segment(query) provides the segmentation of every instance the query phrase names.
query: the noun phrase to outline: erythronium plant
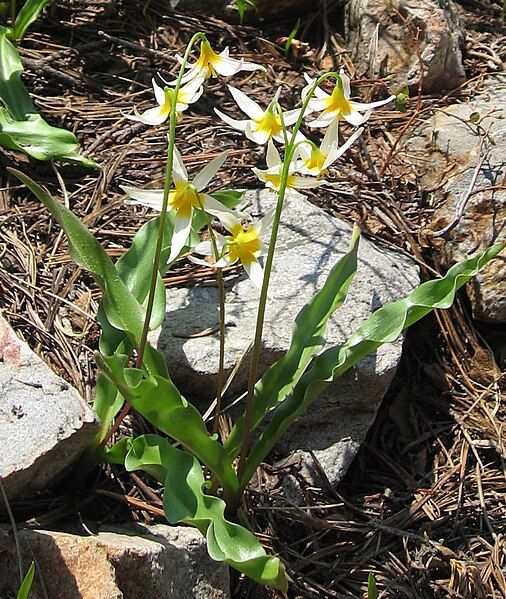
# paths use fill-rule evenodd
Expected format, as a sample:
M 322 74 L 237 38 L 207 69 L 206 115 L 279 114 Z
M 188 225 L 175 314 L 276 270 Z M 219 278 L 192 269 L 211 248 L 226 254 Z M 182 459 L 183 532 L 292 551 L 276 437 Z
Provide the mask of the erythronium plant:
M 96 359 L 101 372 L 97 382 L 95 408 L 103 426 L 83 460 L 82 472 L 100 460 L 123 465 L 128 471 L 143 470 L 164 485 L 164 510 L 169 522 L 195 525 L 205 536 L 211 558 L 228 564 L 260 583 L 286 592 L 288 578 L 278 557 L 268 555 L 253 533 L 235 522 L 233 514 L 252 475 L 286 429 L 307 409 L 327 385 L 386 342 L 394 341 L 405 329 L 434 308 L 449 308 L 458 290 L 504 247 L 493 247 L 452 267 L 444 278 L 423 283 L 407 297 L 376 310 L 343 344 L 325 348 L 326 321 L 342 305 L 357 268 L 359 229 L 354 229 L 347 252 L 333 267 L 323 287 L 297 316 L 289 351 L 259 378 L 258 369 L 270 277 L 285 196 L 325 184 L 321 177 L 361 132 L 357 132 L 340 148 L 337 139 L 337 121 L 353 113 L 343 109 L 332 117 L 330 101 L 319 120 L 331 126 L 320 146 L 299 133 L 305 113 L 322 107 L 313 101 L 321 83 L 332 77 L 343 106 L 351 105 L 347 80 L 339 73 L 324 74 L 304 89 L 302 106 L 295 118 L 280 109 L 277 94 L 261 116 L 252 100 L 246 101 L 238 90 L 232 92 L 254 124 L 266 117 L 277 124 L 275 128 L 244 126 L 244 133 L 251 138 L 265 129 L 269 134 L 253 141 L 267 143 L 267 168 L 255 172 L 277 196 L 276 208 L 258 223 L 248 223 L 243 214 L 231 211 L 241 194 L 223 191 L 208 195 L 203 190 L 226 158 L 222 153 L 191 180 L 174 145 L 181 83 L 190 86 L 193 78 L 253 69 L 251 65 L 214 52 L 204 34 L 198 32 L 188 44 L 170 100 L 168 145 L 164 190 L 126 189 L 131 201 L 152 207 L 160 213 L 137 232 L 130 248 L 115 264 L 78 218 L 22 172 L 11 171 L 37 195 L 68 234 L 70 251 L 76 263 L 92 273 L 103 294 L 98 317 L 103 330 Z M 160 325 L 165 313 L 165 289 L 161 277 L 184 248 L 212 258 L 218 281 L 220 304 L 220 347 L 216 410 L 212 431 L 208 429 L 200 412 L 181 394 L 172 381 L 165 360 L 147 341 L 148 332 Z M 225 296 L 222 268 L 241 263 L 260 290 L 245 410 L 226 438 L 219 440 L 217 423 L 221 404 L 225 342 Z M 111 440 L 131 407 L 144 417 L 160 433 Z M 229 234 L 221 235 L 214 230 L 212 221 L 216 215 Z M 200 43 L 200 56 L 194 64 L 187 62 L 196 43 Z M 202 243 L 194 231 L 206 226 L 209 240 Z M 272 138 L 284 140 L 283 159 L 275 147 Z

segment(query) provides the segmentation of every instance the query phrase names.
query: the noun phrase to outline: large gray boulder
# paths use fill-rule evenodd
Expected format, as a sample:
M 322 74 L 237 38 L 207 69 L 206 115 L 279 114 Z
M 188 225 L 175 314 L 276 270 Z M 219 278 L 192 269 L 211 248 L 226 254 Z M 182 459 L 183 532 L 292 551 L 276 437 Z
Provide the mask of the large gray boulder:
M 346 250 L 351 234 L 350 226 L 303 199 L 291 200 L 284 210 L 278 242 L 280 246 L 298 242 L 298 246 L 279 253 L 275 260 L 270 289 L 260 366 L 261 372 L 284 354 L 289 346 L 294 321 L 299 311 L 323 284 L 329 271 Z M 314 451 L 332 484 L 336 484 L 345 472 L 374 419 L 379 405 L 392 379 L 401 355 L 402 344 L 402 340 L 384 346 L 332 385 L 285 436 L 277 448 L 284 454 L 297 450 L 316 477 L 309 451 Z M 167 297 L 167 314 L 161 329 L 152 333 L 150 340 L 165 354 L 173 380 L 190 400 L 204 400 L 208 403 L 214 397 L 218 362 L 219 334 L 188 338 L 180 337 L 216 327 L 218 320 L 218 300 L 216 287 L 196 286 L 192 288 L 170 290 Z M 408 257 L 381 247 L 363 238 L 360 246 L 358 271 L 343 307 L 330 319 L 327 332 L 327 346 L 334 345 L 344 340 L 378 307 L 385 303 L 406 296 L 418 283 L 418 268 Z M 259 292 L 246 276 L 239 276 L 228 285 L 226 316 L 226 370 L 227 376 L 248 350 L 254 334 Z M 246 207 L 256 218 L 274 205 L 274 194 L 264 191 L 246 193 Z M 242 393 L 247 385 L 249 355 L 236 374 L 229 396 L 234 397 Z
M 391 3 L 386 0 L 350 0 L 346 9 L 346 35 L 352 59 L 359 71 L 363 73 L 369 71 L 370 75 L 393 76 L 394 85 L 418 86 L 420 78 L 420 63 L 413 37 L 413 33 L 392 8 Z M 465 72 L 462 59 L 462 51 L 464 43 L 464 33 L 453 0 L 405 0 L 398 3 L 400 12 L 414 30 L 420 30 L 419 41 L 419 48 L 424 74 L 423 87 L 425 91 L 437 91 L 456 87 L 465 80 Z M 371 48 L 374 44 L 377 26 L 379 29 L 377 54 L 371 57 Z
M 0 474 L 8 499 L 32 495 L 56 481 L 82 453 L 98 430 L 98 423 L 92 411 L 76 390 L 51 370 L 14 332 L 4 318 L 0 315 Z M 0 495 L 0 506 L 4 502 Z
M 440 262 L 446 267 L 465 258 L 470 253 L 484 250 L 492 244 L 505 240 L 506 206 L 506 192 L 503 188 L 506 174 L 506 75 L 500 74 L 489 76 L 472 101 L 452 105 L 438 112 L 420 128 L 410 146 L 420 153 L 420 186 L 426 191 L 431 205 L 438 207 L 431 228 L 437 234 L 431 241 L 437 249 Z M 489 262 L 467 286 L 474 317 L 480 320 L 496 323 L 506 323 L 506 297 L 505 293 L 506 263 L 504 254 Z
M 24 564 L 28 566 L 32 560 L 36 560 L 36 576 L 29 599 L 140 599 L 228 599 L 230 595 L 228 566 L 215 562 L 208 556 L 205 539 L 195 528 L 161 525 L 149 526 L 131 523 L 123 526 L 112 526 L 96 535 L 86 536 L 43 530 L 22 530 L 18 532 Z M 15 596 L 19 582 L 14 574 L 17 570 L 17 556 L 12 533 L 5 527 L 0 529 L 0 597 Z

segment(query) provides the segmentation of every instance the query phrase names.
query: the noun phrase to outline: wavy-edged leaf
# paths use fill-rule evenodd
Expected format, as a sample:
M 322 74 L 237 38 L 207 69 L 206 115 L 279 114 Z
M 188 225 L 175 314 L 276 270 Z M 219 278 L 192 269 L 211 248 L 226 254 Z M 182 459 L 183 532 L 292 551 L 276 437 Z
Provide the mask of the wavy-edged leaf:
M 20 41 L 24 36 L 28 28 L 36 19 L 45 6 L 51 2 L 51 0 L 26 0 L 16 17 L 12 30 L 13 38 Z
M 343 303 L 357 268 L 357 256 L 361 231 L 356 227 L 353 232 L 347 252 L 331 270 L 323 287 L 302 309 L 296 318 L 290 346 L 286 354 L 266 371 L 255 387 L 252 430 L 258 426 L 267 412 L 283 401 L 303 374 L 314 355 L 322 349 L 325 344 L 325 330 L 328 319 Z M 244 415 L 235 424 L 225 444 L 226 449 L 231 457 L 235 458 L 240 450 L 244 428 Z
M 0 98 L 3 106 L 0 105 L 0 145 L 9 149 L 21 151 L 39 160 L 56 159 L 88 167 L 99 167 L 95 163 L 79 154 L 79 142 L 72 132 L 51 126 L 38 114 L 20 77 L 23 69 L 19 53 L 12 43 L 8 40 L 9 30 L 4 27 L 0 27 Z
M 123 282 L 110 258 L 95 238 L 76 215 L 55 199 L 25 174 L 14 169 L 8 170 L 28 187 L 45 206 L 64 230 L 67 236 L 72 257 L 77 264 L 92 274 L 103 293 L 103 307 L 109 321 L 115 328 L 129 332 L 136 342 L 140 340 L 144 316 L 144 311 L 142 307 L 133 296 Z
M 28 599 L 29 594 L 32 586 L 35 573 L 35 563 L 32 561 L 30 566 L 22 582 L 17 594 L 17 599 Z
M 394 341 L 404 330 L 434 309 L 448 309 L 452 304 L 457 290 L 478 273 L 481 268 L 504 249 L 505 244 L 499 244 L 451 267 L 442 279 L 428 281 L 422 284 L 404 299 L 386 305 L 376 311 L 341 345 L 327 349 L 315 359 L 311 367 L 302 377 L 289 396 L 273 412 L 272 418 L 257 440 L 247 460 L 241 486 L 245 486 L 259 465 L 280 437 L 287 429 L 308 407 L 332 381 L 373 352 L 383 344 Z
M 148 377 L 143 370 L 124 367 L 124 360 L 117 356 L 105 358 L 97 357 L 97 362 L 101 370 L 113 383 L 127 401 L 154 426 L 186 447 L 211 470 L 226 490 L 236 492 L 239 486 L 237 477 L 228 455 L 215 436 L 211 436 L 208 432 L 200 412 L 182 396 L 168 376 L 152 375 Z
M 164 511 L 170 524 L 185 523 L 193 525 L 206 537 L 209 555 L 213 559 L 227 564 L 261 584 L 286 592 L 287 584 L 285 569 L 279 558 L 267 554 L 253 533 L 241 526 L 224 519 L 225 504 L 221 499 L 204 493 L 206 485 L 201 466 L 196 458 L 187 452 L 175 448 L 165 439 L 156 435 L 146 435 L 133 440 L 124 465 L 129 471 L 143 469 L 165 484 L 164 499 Z

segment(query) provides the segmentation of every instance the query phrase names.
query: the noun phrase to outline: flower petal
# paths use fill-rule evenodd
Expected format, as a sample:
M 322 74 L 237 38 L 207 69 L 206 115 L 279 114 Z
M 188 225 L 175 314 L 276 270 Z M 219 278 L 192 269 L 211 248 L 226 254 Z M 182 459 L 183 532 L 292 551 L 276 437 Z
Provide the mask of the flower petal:
M 255 259 L 250 262 L 244 262 L 242 263 L 246 272 L 255 286 L 260 289 L 262 288 L 264 273 L 263 269 L 258 260 Z
M 219 116 L 222 120 L 233 128 L 242 132 L 245 132 L 247 125 L 252 121 L 246 120 L 236 120 L 228 116 L 220 111 L 216 108 L 214 108 L 215 113 Z
M 390 102 L 395 99 L 394 94 L 388 98 L 383 100 L 378 101 L 369 103 L 362 103 L 358 102 L 350 101 L 351 107 L 359 111 L 364 111 L 376 108 L 384 105 Z
M 126 186 L 120 185 L 120 188 L 131 198 L 125 203 L 141 205 L 160 211 L 163 203 L 163 190 L 147 190 L 131 186 Z
M 159 125 L 165 122 L 169 115 L 169 111 L 164 110 L 164 106 L 159 106 L 152 108 L 148 109 L 141 114 L 134 106 L 134 115 L 123 115 L 129 120 L 142 123 L 146 125 L 154 126 Z
M 327 183 L 327 181 L 322 179 L 317 179 L 304 177 L 296 175 L 292 175 L 290 188 L 303 189 L 310 189 L 318 187 L 323 185 Z
M 240 221 L 235 214 L 230 211 L 226 211 L 215 214 L 219 220 L 222 224 L 230 233 L 235 234 L 238 230 L 242 229 L 242 225 Z
M 256 123 L 250 121 L 246 121 L 246 126 L 244 132 L 246 137 L 252 141 L 260 145 L 264 145 L 269 140 L 271 136 L 271 132 L 265 129 L 256 127 Z M 274 136 L 278 139 L 279 139 L 279 136 Z
M 271 138 L 268 143 L 266 157 L 266 161 L 268 168 L 278 167 L 281 163 L 281 157 Z
M 188 182 L 189 179 L 187 170 L 185 166 L 181 155 L 179 151 L 174 144 L 173 163 L 173 170 L 172 174 L 175 182 Z
M 332 164 L 342 156 L 351 146 L 363 132 L 365 128 L 360 128 L 341 146 L 339 147 L 337 142 L 331 147 L 327 157 L 323 165 L 322 169 L 325 169 Z
M 355 126 L 359 126 L 366 122 L 370 117 L 372 113 L 370 110 L 364 114 L 362 114 L 356 110 L 352 110 L 352 112 L 346 115 L 343 115 L 343 118 L 349 123 Z
M 248 96 L 238 89 L 228 85 L 228 88 L 234 99 L 239 107 L 249 118 L 254 119 L 261 119 L 264 114 L 264 110 L 254 101 L 248 97 Z
M 165 102 L 165 92 L 163 88 L 158 85 L 155 79 L 156 78 L 152 78 L 152 84 L 156 100 L 159 105 L 163 105 Z
M 202 191 L 216 174 L 224 163 L 229 153 L 230 152 L 226 151 L 221 153 L 207 164 L 195 177 L 193 181 L 194 186 L 198 192 Z
M 191 214 L 188 216 L 183 216 L 176 214 L 174 225 L 174 229 L 171 244 L 170 255 L 168 259 L 169 263 L 174 261 L 179 255 L 186 244 L 191 231 Z
M 221 75 L 226 77 L 231 76 L 241 71 L 243 66 L 243 61 L 230 58 L 218 55 L 219 58 L 213 62 L 213 67 L 216 72 Z

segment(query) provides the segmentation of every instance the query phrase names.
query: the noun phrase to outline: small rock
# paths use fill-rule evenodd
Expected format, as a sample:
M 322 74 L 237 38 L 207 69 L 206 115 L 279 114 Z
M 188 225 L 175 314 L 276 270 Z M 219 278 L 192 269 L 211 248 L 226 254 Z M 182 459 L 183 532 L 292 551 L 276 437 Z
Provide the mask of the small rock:
M 457 222 L 456 226 L 440 237 L 434 238 L 433 243 L 439 250 L 438 241 L 444 246 L 438 255 L 444 267 L 448 267 L 477 251 L 482 251 L 491 245 L 505 239 L 506 206 L 506 192 L 502 187 L 506 179 L 506 75 L 498 74 L 487 79 L 480 93 L 469 103 L 452 105 L 437 113 L 420 128 L 410 145 L 419 152 L 422 158 L 419 169 L 421 188 L 427 192 L 430 204 L 439 208 L 430 229 L 440 231 L 453 222 Z M 474 317 L 479 320 L 496 323 L 506 323 L 506 297 L 504 293 L 504 283 L 506 279 L 506 262 L 503 255 L 491 261 L 467 286 Z M 469 198 L 460 218 L 457 214 L 467 195 L 482 154 L 484 159 L 472 189 L 473 193 Z M 480 135 L 487 131 L 492 142 L 486 138 L 480 150 Z
M 197 530 L 192 528 L 161 525 L 149 526 L 137 524 L 109 527 L 93 536 L 81 536 L 60 532 L 37 530 L 22 530 L 18 532 L 24 563 L 28 565 L 32 560 L 36 561 L 36 576 L 29 599 L 59 598 L 72 599 L 166 599 L 226 599 L 230 597 L 228 568 L 223 564 L 212 561 L 208 555 L 205 540 Z M 5 526 L 0 531 L 0 597 L 16 592 L 19 583 L 13 573 L 17 571 L 17 557 L 13 537 Z
M 399 17 L 387 1 L 367 0 L 350 0 L 346 10 L 346 32 L 352 59 L 360 71 L 382 76 L 395 75 L 394 82 L 398 88 L 405 85 L 417 87 L 420 79 L 420 65 L 412 32 Z M 419 29 L 419 49 L 424 67 L 424 75 L 423 86 L 425 91 L 437 91 L 456 87 L 465 80 L 465 72 L 462 60 L 462 50 L 464 42 L 464 33 L 453 0 L 406 0 L 399 4 L 399 10 L 408 23 L 415 29 Z M 371 42 L 374 38 L 379 24 L 378 50 L 373 64 L 371 64 Z
M 56 481 L 81 454 L 98 430 L 98 423 L 92 411 L 76 390 L 51 370 L 24 342 L 19 339 L 0 314 L 0 448 L 0 476 L 9 499 L 30 495 Z M 4 502 L 0 496 L 0 506 Z
M 329 271 L 346 250 L 351 234 L 349 225 L 329 215 L 305 199 L 290 200 L 284 211 L 278 241 L 280 246 L 298 241 L 300 245 L 278 253 L 273 267 L 260 365 L 261 373 L 287 351 L 295 318 L 301 309 L 323 285 Z M 309 450 L 315 452 L 332 484 L 337 484 L 364 438 L 395 372 L 401 353 L 401 340 L 393 344 L 386 345 L 331 385 L 280 442 L 278 449 L 285 454 L 301 449 L 307 467 L 317 476 Z M 195 286 L 191 288 L 169 290 L 167 301 L 167 315 L 161 329 L 152 333 L 150 339 L 165 354 L 172 378 L 184 395 L 192 399 L 210 400 L 214 397 L 218 362 L 219 334 L 188 338 L 180 337 L 216 327 L 218 320 L 218 300 L 216 287 Z M 382 248 L 363 238 L 360 246 L 358 271 L 344 305 L 329 321 L 327 332 L 327 346 L 344 341 L 378 306 L 405 296 L 418 284 L 418 268 L 410 259 L 398 253 Z M 225 370 L 227 376 L 248 351 L 254 332 L 259 293 L 246 276 L 240 276 L 228 287 L 226 314 L 227 325 Z M 245 198 L 251 205 L 246 207 L 256 218 L 274 205 L 275 196 L 265 191 L 245 193 Z M 237 372 L 228 394 L 234 397 L 246 390 L 249 366 L 249 354 Z
M 309 6 L 307 0 L 276 0 L 276 3 L 269 0 L 255 0 L 257 11 L 246 4 L 245 9 L 245 15 L 247 15 L 248 21 L 268 21 L 280 18 L 286 18 L 286 15 L 295 16 L 301 14 L 306 14 L 316 9 L 319 3 L 318 0 Z M 210 15 L 216 18 L 231 22 L 238 22 L 239 18 L 236 0 L 170 0 L 170 5 L 173 10 L 189 13 L 194 13 Z

